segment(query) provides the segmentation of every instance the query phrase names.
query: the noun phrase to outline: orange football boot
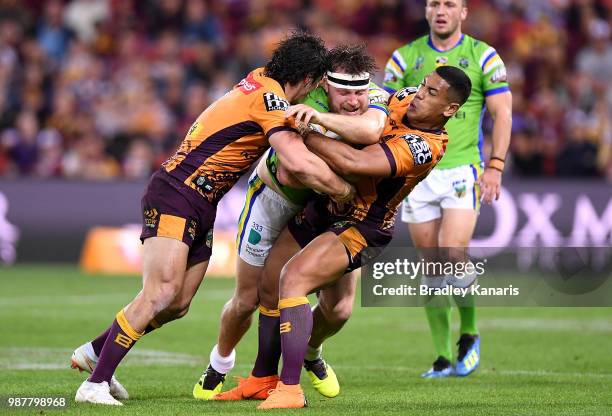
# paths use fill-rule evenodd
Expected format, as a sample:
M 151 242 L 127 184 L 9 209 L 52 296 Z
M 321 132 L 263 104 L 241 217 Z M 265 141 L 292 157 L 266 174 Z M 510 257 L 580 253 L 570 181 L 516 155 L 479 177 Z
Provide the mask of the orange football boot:
M 257 400 L 263 400 L 269 397 L 269 391 L 275 388 L 279 379 L 278 375 L 275 375 L 263 377 L 256 377 L 251 375 L 247 378 L 238 377 L 238 386 L 230 390 L 218 394 L 213 397 L 212 400 L 225 400 L 229 401 L 254 399 Z
M 300 385 L 286 385 L 281 381 L 279 380 L 276 388 L 270 391 L 268 398 L 257 407 L 259 409 L 293 408 L 302 408 L 308 405 Z

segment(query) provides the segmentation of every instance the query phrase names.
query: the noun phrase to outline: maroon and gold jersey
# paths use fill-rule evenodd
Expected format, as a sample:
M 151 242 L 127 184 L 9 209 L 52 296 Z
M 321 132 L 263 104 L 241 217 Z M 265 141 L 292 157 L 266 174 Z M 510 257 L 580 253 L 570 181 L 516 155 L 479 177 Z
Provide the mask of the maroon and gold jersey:
M 209 202 L 216 205 L 221 198 L 265 151 L 269 146 L 268 138 L 274 133 L 283 130 L 292 130 L 283 114 L 289 105 L 282 87 L 277 81 L 263 75 L 263 68 L 258 68 L 252 72 L 229 92 L 209 106 L 194 122 L 176 153 L 163 164 L 163 168 L 171 176 L 195 190 Z
M 405 88 L 393 95 L 389 102 L 389 114 L 380 143 L 387 157 L 391 167 L 391 176 L 387 178 L 361 178 L 356 184 L 356 193 L 347 213 L 346 207 L 342 207 L 331 204 L 330 209 L 332 214 L 345 216 L 352 221 L 364 222 L 380 230 L 389 230 L 393 228 L 395 215 L 398 207 L 401 202 L 421 180 L 425 178 L 443 156 L 448 139 L 446 130 L 428 131 L 411 127 L 409 120 L 406 115 L 407 108 L 417 90 Z

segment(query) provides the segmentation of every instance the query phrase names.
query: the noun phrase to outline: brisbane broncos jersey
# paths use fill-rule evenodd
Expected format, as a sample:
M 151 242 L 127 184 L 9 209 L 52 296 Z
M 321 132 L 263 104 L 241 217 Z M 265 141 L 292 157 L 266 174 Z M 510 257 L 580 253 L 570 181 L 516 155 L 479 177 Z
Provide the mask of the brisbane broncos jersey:
M 398 205 L 420 181 L 424 179 L 440 160 L 444 154 L 448 138 L 446 130 L 425 130 L 412 127 L 406 113 L 408 107 L 416 92 L 416 88 L 404 88 L 395 93 L 389 101 L 389 115 L 380 142 L 391 167 L 391 175 L 387 178 L 375 178 L 363 177 L 356 184 L 356 194 L 346 214 L 346 206 L 337 206 L 335 202 L 330 202 L 332 215 L 346 216 L 349 220 L 367 223 L 370 226 L 382 230 L 391 230 L 394 225 L 394 220 Z
M 176 153 L 163 164 L 163 169 L 171 176 L 195 190 L 210 203 L 216 205 L 221 198 L 269 147 L 268 138 L 276 132 L 283 130 L 293 130 L 283 115 L 289 104 L 282 87 L 277 81 L 264 75 L 264 68 L 258 68 L 252 72 L 229 92 L 209 106 L 194 122 Z

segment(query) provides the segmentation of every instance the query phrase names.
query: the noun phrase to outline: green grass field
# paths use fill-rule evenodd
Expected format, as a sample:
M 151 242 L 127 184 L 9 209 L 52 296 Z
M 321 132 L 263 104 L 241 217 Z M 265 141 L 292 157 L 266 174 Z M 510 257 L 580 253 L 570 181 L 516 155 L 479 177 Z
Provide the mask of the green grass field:
M 435 358 L 423 311 L 419 309 L 375 309 L 356 306 L 354 315 L 343 331 L 327 343 L 324 356 L 335 368 L 342 386 L 341 395 L 334 399 L 325 399 L 313 390 L 305 376 L 302 380 L 311 407 L 292 411 L 273 411 L 274 414 L 429 415 L 612 415 L 612 309 L 504 308 L 481 308 L 479 322 L 482 338 L 482 362 L 478 371 L 466 379 L 421 380 L 419 376 Z M 4 403 L 0 407 L 0 413 L 10 412 L 5 403 L 7 397 L 41 397 L 60 396 L 69 399 L 68 408 L 61 410 L 43 410 L 42 414 L 145 414 L 150 415 L 215 414 L 256 414 L 256 402 L 225 403 L 199 402 L 191 398 L 191 390 L 208 361 L 209 350 L 216 341 L 219 313 L 224 302 L 232 295 L 233 281 L 229 279 L 205 279 L 187 317 L 143 338 L 118 369 L 117 375 L 133 397 L 120 409 L 73 403 L 74 393 L 85 376 L 69 368 L 69 360 L 72 350 L 107 327 L 116 312 L 136 294 L 140 284 L 139 278 L 88 276 L 71 267 L 21 266 L 0 270 L 0 395 Z M 238 363 L 232 375 L 247 375 L 255 356 L 256 334 L 253 327 L 237 350 Z M 14 414 L 34 413 L 41 414 L 41 410 L 15 410 Z M 230 388 L 236 381 L 228 377 Z

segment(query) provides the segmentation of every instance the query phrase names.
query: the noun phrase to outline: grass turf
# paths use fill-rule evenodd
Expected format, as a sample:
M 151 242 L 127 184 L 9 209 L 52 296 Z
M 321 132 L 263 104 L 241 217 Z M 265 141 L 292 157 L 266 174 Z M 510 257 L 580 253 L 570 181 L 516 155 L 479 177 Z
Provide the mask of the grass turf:
M 342 331 L 326 344 L 324 356 L 334 367 L 342 385 L 341 395 L 334 399 L 325 399 L 313 390 L 306 376 L 301 380 L 311 407 L 292 411 L 273 411 L 273 414 L 336 414 L 369 415 L 385 414 L 470 415 L 547 415 L 552 414 L 593 415 L 612 414 L 612 309 L 599 308 L 480 308 L 478 321 L 482 336 L 482 362 L 475 374 L 463 379 L 421 380 L 419 376 L 435 358 L 423 310 L 411 308 L 357 308 L 352 318 Z M 199 402 L 191 398 L 191 390 L 208 361 L 209 350 L 216 341 L 220 309 L 232 293 L 233 281 L 229 279 L 205 279 L 187 317 L 143 338 L 131 352 L 116 373 L 132 396 L 122 408 L 77 404 L 73 401 L 75 391 L 86 376 L 68 368 L 72 349 L 97 335 L 108 326 L 116 312 L 136 294 L 140 285 L 139 278 L 88 276 L 71 267 L 47 266 L 21 266 L 0 270 L 0 319 L 3 335 L 0 340 L 0 413 L 13 413 L 6 405 L 7 397 L 65 397 L 70 404 L 63 410 L 42 410 L 42 414 L 145 414 L 149 415 L 218 414 L 261 414 L 252 401 L 229 403 Z M 231 375 L 247 375 L 256 353 L 256 333 L 253 327 L 237 349 L 238 362 Z M 235 386 L 235 380 L 230 376 L 225 388 Z M 33 413 L 41 414 L 41 409 L 29 409 Z M 15 410 L 14 414 L 24 414 L 24 410 Z

